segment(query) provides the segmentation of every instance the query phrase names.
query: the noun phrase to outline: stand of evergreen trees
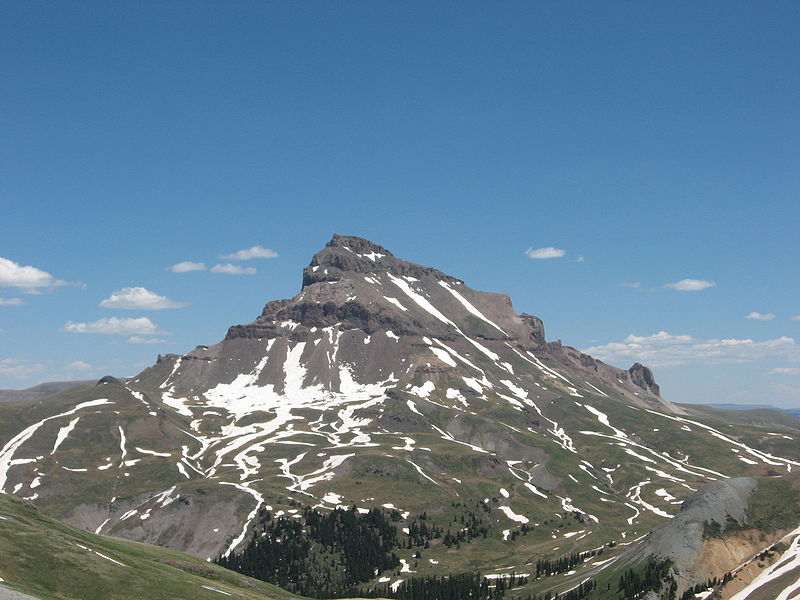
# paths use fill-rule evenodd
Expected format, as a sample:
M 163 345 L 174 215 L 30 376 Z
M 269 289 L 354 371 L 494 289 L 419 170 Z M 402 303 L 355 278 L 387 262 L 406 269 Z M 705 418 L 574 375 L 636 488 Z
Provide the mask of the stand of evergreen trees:
M 423 513 L 416 518 L 409 526 L 408 540 L 407 545 L 408 548 L 417 547 L 429 548 L 431 540 L 442 538 L 442 529 L 436 525 L 428 522 L 427 513 Z
M 597 584 L 593 578 L 583 582 L 575 588 L 560 594 L 554 594 L 551 592 L 545 592 L 544 594 L 530 595 L 524 597 L 520 597 L 519 600 L 582 600 L 588 597 L 595 588 Z
M 556 595 L 552 600 L 582 600 L 588 596 L 596 586 L 595 580 L 591 579 L 581 583 L 578 587 L 561 594 Z
M 299 595 L 316 598 L 377 597 L 401 600 L 502 600 L 507 591 L 528 584 L 528 579 L 513 573 L 491 580 L 474 573 L 407 578 L 393 588 L 387 584 L 364 586 L 379 574 L 401 566 L 395 551 L 399 548 L 429 548 L 431 541 L 437 539 L 446 547 L 457 547 L 475 537 L 487 536 L 490 528 L 476 512 L 470 511 L 449 523 L 450 527 L 460 526 L 454 534 L 450 528 L 445 532 L 423 513 L 410 522 L 408 536 L 399 535 L 397 523 L 403 519 L 398 511 L 377 509 L 361 514 L 355 507 L 323 512 L 295 503 L 299 510 L 291 517 L 276 518 L 267 510 L 259 514 L 253 539 L 239 552 L 216 560 L 219 565 L 276 585 Z M 667 574 L 649 563 L 644 573 L 626 572 L 620 579 L 620 588 L 625 600 L 644 590 Z M 569 571 L 598 551 L 568 554 L 558 558 L 538 560 L 536 568 L 536 578 Z M 588 580 L 572 590 L 560 594 L 528 595 L 526 600 L 584 600 L 594 588 L 595 580 Z M 421 549 L 414 556 L 421 557 Z
M 458 548 L 460 544 L 465 542 L 469 543 L 473 539 L 479 537 L 487 538 L 489 531 L 489 527 L 484 523 L 483 519 L 471 510 L 466 516 L 462 515 L 460 519 L 461 528 L 453 534 L 449 528 L 444 536 L 443 543 L 446 547 L 450 548 L 454 546 Z
M 337 509 L 326 514 L 307 507 L 302 511 L 302 519 L 272 518 L 268 512 L 264 517 L 263 530 L 260 536 L 256 536 L 241 552 L 217 559 L 217 563 L 222 566 L 284 588 L 301 595 L 322 598 L 328 598 L 357 595 L 357 586 L 372 579 L 376 572 L 397 568 L 400 563 L 393 550 L 399 546 L 397 530 L 379 509 L 372 509 L 369 513 L 361 514 L 354 507 L 349 510 Z
M 696 585 L 686 590 L 681 596 L 681 600 L 691 600 L 697 594 L 710 588 L 714 588 L 720 584 L 724 585 L 733 579 L 732 572 L 727 572 L 723 577 L 721 581 L 716 578 L 712 578 L 705 582 Z
M 598 551 L 592 551 L 579 553 L 574 553 L 562 556 L 556 559 L 538 559 L 536 565 L 536 578 L 553 575 L 571 570 L 586 559 L 596 555 Z
M 405 580 L 393 590 L 389 585 L 362 591 L 362 596 L 390 598 L 401 600 L 499 600 L 503 598 L 507 590 L 524 585 L 528 582 L 527 578 L 519 576 L 514 573 L 491 580 L 474 573 L 466 573 L 447 576 L 439 576 L 417 577 Z
M 641 572 L 630 568 L 620 576 L 618 589 L 621 593 L 620 600 L 634 600 L 641 597 L 647 591 L 660 591 L 664 584 L 668 585 L 667 596 L 668 600 L 674 600 L 678 585 L 670 574 L 671 564 L 670 560 L 658 561 L 651 557 Z

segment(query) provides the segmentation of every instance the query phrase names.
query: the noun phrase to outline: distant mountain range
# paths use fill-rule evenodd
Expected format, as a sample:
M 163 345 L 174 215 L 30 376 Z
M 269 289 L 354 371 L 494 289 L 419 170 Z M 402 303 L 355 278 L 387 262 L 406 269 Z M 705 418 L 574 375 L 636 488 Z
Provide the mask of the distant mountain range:
M 478 572 L 496 580 L 515 572 L 510 597 L 631 598 L 689 598 L 710 586 L 727 598 L 784 553 L 784 544 L 756 563 L 749 560 L 773 546 L 799 526 L 800 421 L 781 413 L 762 411 L 753 414 L 672 403 L 663 397 L 650 369 L 638 363 L 625 370 L 611 366 L 559 342 L 548 342 L 540 318 L 515 312 L 508 296 L 473 290 L 458 278 L 396 258 L 388 250 L 360 237 L 334 236 L 304 270 L 302 290 L 293 298 L 268 302 L 255 322 L 231 327 L 221 342 L 182 354 L 159 356 L 155 364 L 127 381 L 107 377 L 91 387 L 72 387 L 46 399 L 9 401 L 0 404 L 0 490 L 34 503 L 42 512 L 88 531 L 170 547 L 259 576 L 302 595 L 376 594 L 387 598 L 439 586 L 443 575 Z M 466 578 L 459 585 L 486 585 Z M 688 513 L 676 518 L 685 500 Z
M 742 404 L 708 404 L 708 406 L 725 410 L 773 410 L 789 414 L 797 418 L 800 418 L 800 408 L 781 408 L 768 405 Z
M 33 400 L 43 398 L 72 388 L 86 386 L 94 385 L 97 380 L 81 380 L 79 381 L 68 381 L 46 382 L 23 390 L 0 389 L 0 402 L 7 401 Z

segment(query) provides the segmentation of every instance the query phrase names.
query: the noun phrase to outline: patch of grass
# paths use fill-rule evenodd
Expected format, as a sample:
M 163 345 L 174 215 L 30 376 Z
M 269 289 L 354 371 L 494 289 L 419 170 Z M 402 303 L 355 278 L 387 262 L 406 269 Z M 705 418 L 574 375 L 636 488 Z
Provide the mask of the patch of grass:
M 796 489 L 786 479 L 760 478 L 758 487 L 750 497 L 747 522 L 747 528 L 771 532 L 795 526 L 800 520 L 800 490 Z
M 225 593 L 249 600 L 294 600 L 298 597 L 276 587 L 243 576 L 182 553 L 131 541 L 96 535 L 71 527 L 42 515 L 35 509 L 6 495 L 0 495 L 0 573 L 8 586 L 46 600 L 75 600 L 89 598 L 100 600 L 138 600 L 142 598 L 217 600 Z

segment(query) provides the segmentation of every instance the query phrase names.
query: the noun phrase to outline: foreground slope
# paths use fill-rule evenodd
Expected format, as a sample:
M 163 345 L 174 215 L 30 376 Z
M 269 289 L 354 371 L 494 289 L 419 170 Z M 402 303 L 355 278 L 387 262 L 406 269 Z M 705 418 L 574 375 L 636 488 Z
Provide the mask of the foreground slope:
M 223 341 L 180 355 L 161 356 L 155 365 L 125 383 L 108 377 L 92 388 L 68 391 L 44 400 L 0 404 L 0 490 L 30 499 L 44 512 L 91 531 L 170 546 L 206 559 L 242 550 L 263 513 L 300 519 L 303 505 L 325 510 L 347 506 L 397 508 L 405 530 L 422 514 L 442 530 L 462 531 L 462 519 L 479 518 L 488 533 L 454 548 L 434 540 L 421 560 L 413 560 L 417 549 L 409 546 L 398 553 L 408 566 L 390 577 L 392 583 L 417 575 L 471 571 L 495 575 L 549 557 L 615 545 L 623 548 L 673 518 L 684 500 L 707 483 L 738 476 L 787 476 L 800 466 L 797 421 L 787 417 L 729 421 L 725 411 L 699 411 L 664 400 L 650 370 L 638 364 L 626 370 L 609 366 L 559 342 L 547 342 L 541 320 L 514 311 L 508 296 L 475 291 L 455 277 L 393 257 L 387 250 L 360 238 L 335 236 L 304 271 L 302 291 L 292 299 L 269 302 L 255 322 L 231 327 Z
M 184 554 L 131 541 L 95 535 L 66 525 L 43 515 L 30 506 L 5 495 L 0 496 L 0 577 L 6 586 L 43 599 L 139 600 L 143 598 L 176 599 L 217 599 L 225 597 L 259 600 L 290 600 L 297 597 L 268 584 L 239 575 Z

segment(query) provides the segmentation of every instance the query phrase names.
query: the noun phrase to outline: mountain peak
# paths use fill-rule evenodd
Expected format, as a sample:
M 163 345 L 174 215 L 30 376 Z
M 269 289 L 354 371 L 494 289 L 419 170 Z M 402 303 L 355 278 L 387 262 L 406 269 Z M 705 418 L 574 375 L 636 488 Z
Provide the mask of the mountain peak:
M 418 279 L 429 276 L 453 283 L 462 283 L 461 281 L 432 268 L 426 267 L 397 258 L 387 249 L 364 238 L 335 234 L 322 250 L 313 256 L 309 265 L 303 272 L 303 288 L 318 283 L 328 283 L 337 282 L 343 279 L 353 279 L 352 275 L 361 275 L 379 273 L 388 273 L 396 277 L 412 277 Z
M 326 245 L 326 247 L 341 247 L 360 254 L 367 254 L 371 253 L 380 254 L 388 256 L 392 256 L 391 252 L 379 245 L 364 238 L 353 236 L 346 236 L 334 234 L 332 238 Z
M 290 344 L 309 342 L 324 348 L 319 336 L 342 335 L 349 350 L 340 352 L 332 346 L 328 351 L 340 357 L 352 353 L 349 363 L 362 365 L 362 381 L 378 382 L 384 372 L 408 371 L 411 358 L 427 369 L 454 369 L 451 360 L 418 349 L 433 344 L 444 344 L 460 354 L 468 366 L 474 364 L 476 352 L 492 361 L 492 367 L 513 376 L 512 362 L 523 360 L 524 370 L 544 368 L 526 353 L 533 352 L 560 368 L 566 368 L 577 380 L 592 376 L 597 384 L 609 385 L 633 404 L 648 404 L 676 412 L 680 410 L 659 397 L 659 389 L 650 370 L 639 364 L 626 371 L 607 365 L 558 342 L 546 342 L 543 321 L 531 315 L 516 313 L 508 295 L 474 290 L 458 279 L 435 269 L 400 259 L 383 247 L 363 238 L 336 234 L 313 258 L 303 272 L 303 287 L 294 298 L 268 302 L 255 322 L 231 327 L 225 339 L 273 340 L 281 338 Z M 312 379 L 336 390 L 338 384 L 338 370 L 329 361 L 313 358 Z M 548 372 L 556 380 L 549 383 L 569 395 L 577 385 Z M 369 346 L 369 360 L 363 350 L 375 333 L 383 341 Z M 411 345 L 389 343 L 401 337 Z M 196 357 L 207 360 L 207 352 L 199 352 Z

